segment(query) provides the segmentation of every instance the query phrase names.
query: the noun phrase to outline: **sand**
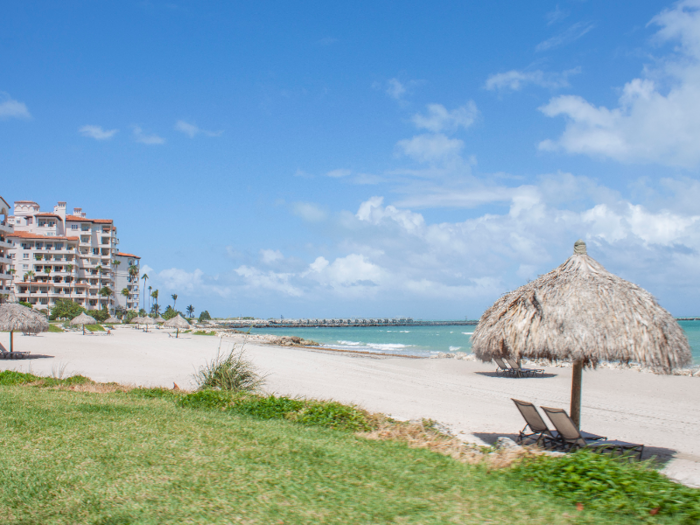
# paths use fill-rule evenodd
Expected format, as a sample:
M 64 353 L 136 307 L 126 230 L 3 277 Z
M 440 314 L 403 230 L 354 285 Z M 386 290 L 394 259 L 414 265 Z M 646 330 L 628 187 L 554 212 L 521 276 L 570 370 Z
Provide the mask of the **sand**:
M 510 398 L 513 397 L 546 406 L 568 408 L 570 389 L 570 368 L 546 368 L 547 378 L 496 378 L 493 364 L 450 359 L 375 358 L 292 347 L 284 347 L 247 343 L 245 352 L 266 377 L 265 390 L 277 394 L 337 400 L 344 403 L 354 403 L 370 411 L 385 413 L 402 420 L 428 418 L 440 422 L 465 441 L 490 444 L 499 436 L 516 434 L 525 424 Z M 583 372 L 582 429 L 615 439 L 646 444 L 646 456 L 653 454 L 665 462 L 664 472 L 670 477 L 689 485 L 700 487 L 700 377 L 662 376 L 628 370 L 606 370 Z M 33 360 L 0 360 L 0 368 L 31 372 L 38 375 L 81 374 L 101 383 L 111 381 L 132 385 L 195 388 L 193 376 L 197 369 L 216 355 L 219 344 L 227 351 L 244 336 L 225 338 L 185 335 L 177 340 L 162 329 L 147 333 L 128 327 L 120 327 L 110 336 L 73 333 L 45 333 L 34 336 L 15 335 L 15 350 L 32 352 Z M 9 334 L 0 332 L 0 343 L 8 348 Z

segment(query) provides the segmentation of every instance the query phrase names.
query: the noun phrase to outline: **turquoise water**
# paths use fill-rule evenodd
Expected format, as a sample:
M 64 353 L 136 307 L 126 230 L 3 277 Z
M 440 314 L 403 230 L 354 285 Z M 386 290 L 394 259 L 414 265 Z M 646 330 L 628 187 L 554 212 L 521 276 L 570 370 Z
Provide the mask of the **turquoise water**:
M 250 333 L 260 333 L 278 335 L 292 335 L 315 341 L 332 348 L 394 354 L 403 354 L 429 356 L 441 352 L 471 352 L 471 336 L 476 326 L 471 326 L 422 326 L 390 327 L 286 328 L 252 329 Z M 695 364 L 700 364 L 700 321 L 682 321 L 678 323 L 683 327 L 692 349 Z

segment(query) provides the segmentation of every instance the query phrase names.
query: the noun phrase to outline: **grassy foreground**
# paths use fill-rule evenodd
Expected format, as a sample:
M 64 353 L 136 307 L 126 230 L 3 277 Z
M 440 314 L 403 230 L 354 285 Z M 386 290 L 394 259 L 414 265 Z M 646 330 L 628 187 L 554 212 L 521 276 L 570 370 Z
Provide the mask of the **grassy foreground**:
M 0 523 L 25 524 L 81 523 L 109 525 L 179 523 L 283 523 L 287 524 L 328 523 L 360 524 L 367 523 L 610 523 L 611 515 L 587 509 L 579 512 L 573 503 L 551 497 L 547 489 L 483 467 L 464 464 L 430 451 L 408 448 L 405 444 L 391 441 L 371 441 L 347 431 L 334 430 L 203 407 L 203 398 L 139 390 L 99 393 L 68 390 L 81 387 L 82 379 L 44 380 L 44 387 L 0 385 Z M 616 515 L 615 523 L 632 523 L 632 518 Z

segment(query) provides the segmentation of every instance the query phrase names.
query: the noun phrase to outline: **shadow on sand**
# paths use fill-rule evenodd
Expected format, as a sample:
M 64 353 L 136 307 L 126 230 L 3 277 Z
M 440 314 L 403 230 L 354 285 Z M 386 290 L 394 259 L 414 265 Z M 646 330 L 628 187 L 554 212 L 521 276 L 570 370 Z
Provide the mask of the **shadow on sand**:
M 490 377 L 494 377 L 508 379 L 517 379 L 522 380 L 526 379 L 549 378 L 556 377 L 558 374 L 547 373 L 539 374 L 535 376 L 525 376 L 517 377 L 507 376 L 503 374 L 500 374 L 496 372 L 483 372 L 479 371 L 474 373 L 480 375 Z
M 661 468 L 674 458 L 677 453 L 676 450 L 660 447 L 645 446 L 643 451 L 642 460 L 654 459 L 654 462 Z M 476 432 L 472 434 L 492 447 L 500 437 L 506 437 L 515 441 L 518 436 L 517 434 L 507 433 L 482 433 Z M 609 439 L 615 439 L 612 435 Z

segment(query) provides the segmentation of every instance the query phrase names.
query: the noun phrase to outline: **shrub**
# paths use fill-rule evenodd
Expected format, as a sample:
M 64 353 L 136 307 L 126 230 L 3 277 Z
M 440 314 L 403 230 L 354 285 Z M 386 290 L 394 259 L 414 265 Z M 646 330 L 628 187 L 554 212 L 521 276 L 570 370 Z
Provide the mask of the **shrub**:
M 30 383 L 36 381 L 38 377 L 28 373 L 24 373 L 13 371 L 0 371 L 0 385 L 7 386 L 18 385 Z
M 67 319 L 71 320 L 86 311 L 77 303 L 68 299 L 59 299 L 51 309 L 50 314 L 50 320 Z
M 18 304 L 29 308 L 33 308 L 33 305 L 31 303 L 22 301 L 19 301 Z
M 103 322 L 107 320 L 110 316 L 109 311 L 105 308 L 103 307 L 102 309 L 98 310 L 91 310 L 88 315 L 89 315 L 99 322 Z
M 211 320 L 211 317 L 208 311 L 206 310 L 205 310 L 200 313 L 199 320 L 200 323 L 206 320 Z
M 253 365 L 245 357 L 242 349 L 237 351 L 234 347 L 228 355 L 217 354 L 215 358 L 200 369 L 195 378 L 200 389 L 218 388 L 235 392 L 252 392 L 258 390 L 264 380 L 257 372 Z
M 313 402 L 306 407 L 289 418 L 301 424 L 313 426 L 320 426 L 328 428 L 353 431 L 357 432 L 362 431 L 369 432 L 372 428 L 365 414 L 361 411 L 354 407 L 335 402 Z
M 93 332 L 105 331 L 103 327 L 102 326 L 98 324 L 93 324 L 95 325 L 85 325 L 85 329 L 88 331 Z
M 654 469 L 649 462 L 631 463 L 624 459 L 607 456 L 584 450 L 558 457 L 540 456 L 522 461 L 511 472 L 514 476 L 540 485 L 549 493 L 574 503 L 580 503 L 587 507 L 604 511 L 624 513 L 647 517 L 651 515 L 672 516 L 675 523 L 700 523 L 700 490 L 689 488 L 673 482 Z
M 262 419 L 284 419 L 289 414 L 294 413 L 304 408 L 305 404 L 303 401 L 271 395 L 267 397 L 260 397 L 254 396 L 238 399 L 232 408 L 236 412 L 253 416 Z
M 202 390 L 184 396 L 178 400 L 178 405 L 182 407 L 189 408 L 222 409 L 227 407 L 231 404 L 233 397 L 233 392 L 221 390 Z
M 191 334 L 195 335 L 212 336 L 216 335 L 216 332 L 214 331 L 208 332 L 201 330 L 197 330 L 199 331 L 195 331 Z

